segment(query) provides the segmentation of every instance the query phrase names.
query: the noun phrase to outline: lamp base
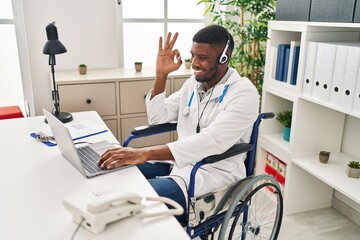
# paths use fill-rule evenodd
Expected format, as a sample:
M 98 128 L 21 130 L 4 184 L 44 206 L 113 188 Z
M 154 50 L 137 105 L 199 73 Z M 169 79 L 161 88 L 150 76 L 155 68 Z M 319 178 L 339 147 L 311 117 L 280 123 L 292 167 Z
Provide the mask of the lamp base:
M 58 114 L 52 113 L 53 115 L 63 123 L 65 123 L 69 122 L 73 120 L 73 118 L 71 114 L 66 112 L 59 112 Z M 45 118 L 45 123 L 48 123 L 46 119 Z

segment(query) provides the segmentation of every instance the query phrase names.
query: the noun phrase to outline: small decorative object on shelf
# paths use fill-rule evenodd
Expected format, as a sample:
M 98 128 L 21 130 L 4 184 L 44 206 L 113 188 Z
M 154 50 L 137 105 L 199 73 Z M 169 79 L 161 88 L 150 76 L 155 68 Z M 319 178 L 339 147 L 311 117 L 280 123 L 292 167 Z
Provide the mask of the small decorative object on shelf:
M 190 58 L 185 58 L 184 62 L 185 60 L 185 67 L 186 69 L 190 69 L 191 67 L 191 65 L 190 60 L 191 62 Z
M 330 152 L 326 151 L 320 151 L 319 155 L 319 159 L 321 163 L 327 163 L 329 159 L 330 155 Z
M 292 111 L 288 110 L 284 110 L 276 114 L 276 118 L 284 127 L 283 135 L 283 139 L 286 141 L 289 141 L 290 139 L 291 119 L 292 121 Z
M 142 68 L 142 62 L 135 62 L 134 65 L 135 63 L 135 68 L 136 72 L 141 72 Z
M 357 161 L 350 161 L 348 165 L 347 164 L 346 172 L 347 176 L 351 178 L 359 178 L 360 176 L 360 163 Z
M 85 75 L 87 71 L 87 67 L 86 64 L 81 64 L 78 66 L 79 74 L 81 75 Z

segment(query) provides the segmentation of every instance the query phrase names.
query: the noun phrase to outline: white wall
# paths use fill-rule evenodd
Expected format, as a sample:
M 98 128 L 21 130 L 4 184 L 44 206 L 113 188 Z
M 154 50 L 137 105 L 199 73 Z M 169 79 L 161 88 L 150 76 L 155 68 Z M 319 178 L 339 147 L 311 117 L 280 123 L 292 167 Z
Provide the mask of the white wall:
M 34 96 L 35 114 L 42 115 L 42 108 L 51 110 L 52 106 L 51 93 L 51 81 L 49 73 L 48 56 L 42 53 L 43 46 L 47 39 L 45 28 L 48 23 L 55 21 L 58 30 L 59 40 L 67 47 L 67 53 L 56 56 L 56 63 L 55 70 L 66 69 L 76 69 L 80 63 L 86 63 L 89 68 L 105 68 L 118 67 L 118 53 L 116 21 L 117 1 L 112 0 L 22 0 L 25 26 L 27 44 L 28 48 L 32 84 Z

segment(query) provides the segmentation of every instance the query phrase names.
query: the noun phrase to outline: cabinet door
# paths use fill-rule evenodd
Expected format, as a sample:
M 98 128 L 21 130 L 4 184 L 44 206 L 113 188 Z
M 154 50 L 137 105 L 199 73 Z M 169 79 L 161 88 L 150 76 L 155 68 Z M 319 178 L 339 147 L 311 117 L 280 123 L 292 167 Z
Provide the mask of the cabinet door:
M 122 82 L 120 82 L 120 110 L 121 114 L 144 113 L 146 113 L 146 109 L 145 98 L 149 91 L 153 88 L 153 84 L 154 80 L 149 80 L 145 81 Z M 170 80 L 167 80 L 166 90 L 167 96 L 170 92 Z
M 89 111 L 97 111 L 100 116 L 107 116 L 116 115 L 116 86 L 115 82 L 109 82 L 105 83 L 83 84 L 63 85 L 59 85 L 58 88 L 60 96 L 60 102 L 61 110 L 66 112 Z
M 139 147 L 150 146 L 168 143 L 170 140 L 171 133 L 169 132 L 170 133 L 165 133 L 157 135 L 142 138 L 136 139 L 131 142 L 130 142 L 129 146 L 134 147 Z M 148 124 L 147 119 L 147 117 L 138 117 L 134 118 L 127 118 L 121 119 L 121 130 L 122 142 L 124 142 L 126 138 L 130 135 L 132 129 L 139 126 L 146 125 Z
M 117 120 L 115 119 L 108 119 L 103 121 L 105 122 L 105 123 L 115 137 L 119 140 L 120 140 L 118 135 L 118 131 Z

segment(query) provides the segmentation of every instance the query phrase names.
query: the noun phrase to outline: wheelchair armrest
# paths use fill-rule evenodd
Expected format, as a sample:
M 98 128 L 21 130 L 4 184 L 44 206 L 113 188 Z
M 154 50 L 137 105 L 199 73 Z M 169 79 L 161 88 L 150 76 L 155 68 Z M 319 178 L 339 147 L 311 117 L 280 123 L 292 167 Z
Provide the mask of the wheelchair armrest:
M 210 156 L 205 158 L 202 160 L 205 164 L 210 163 L 214 163 L 230 157 L 243 153 L 245 153 L 251 150 L 253 146 L 251 145 L 253 144 L 245 143 L 238 143 L 240 144 L 236 144 L 229 149 L 225 152 L 221 154 L 215 155 Z
M 147 125 L 136 127 L 131 131 L 131 134 L 136 135 L 151 135 L 159 133 L 167 132 L 176 130 L 177 124 L 177 122 L 172 122 L 168 123 L 153 125 Z

